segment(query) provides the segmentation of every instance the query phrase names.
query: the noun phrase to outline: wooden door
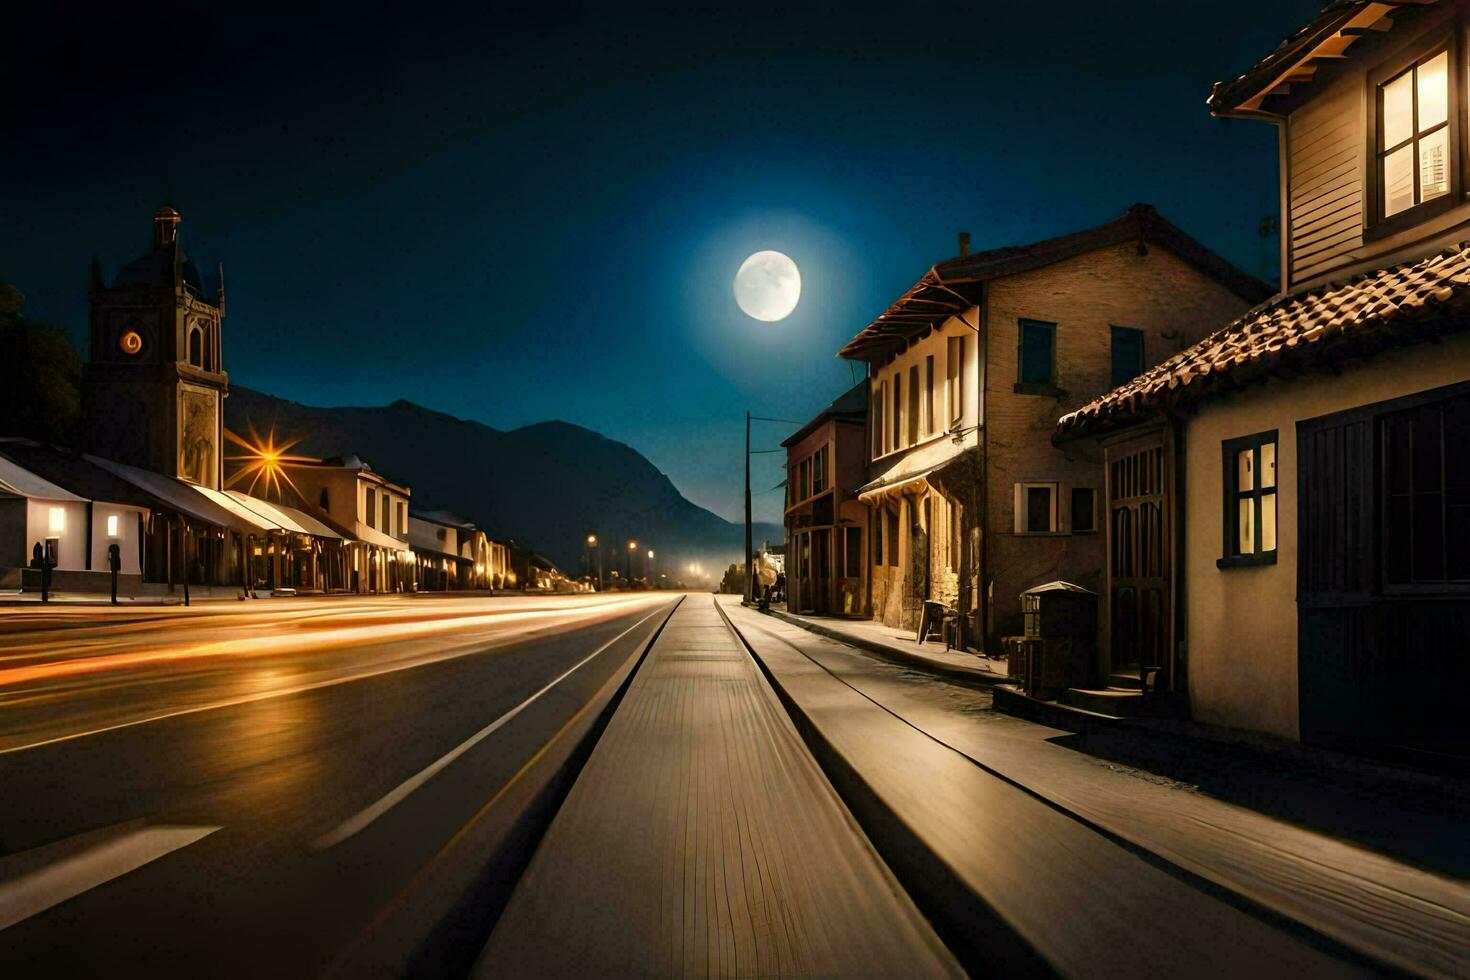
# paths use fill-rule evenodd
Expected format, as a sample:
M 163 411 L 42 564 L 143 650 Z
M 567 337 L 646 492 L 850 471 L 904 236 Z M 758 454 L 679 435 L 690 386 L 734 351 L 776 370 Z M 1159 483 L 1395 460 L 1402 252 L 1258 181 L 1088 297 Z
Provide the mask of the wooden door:
M 1171 515 L 1172 511 L 1172 451 L 1164 431 L 1107 449 L 1108 582 L 1109 655 L 1113 671 L 1143 666 L 1159 668 L 1161 688 L 1174 688 Z
M 1298 423 L 1298 659 L 1300 726 L 1302 740 L 1470 770 L 1470 731 L 1463 722 L 1462 693 L 1470 683 L 1466 638 L 1470 633 L 1470 383 Z

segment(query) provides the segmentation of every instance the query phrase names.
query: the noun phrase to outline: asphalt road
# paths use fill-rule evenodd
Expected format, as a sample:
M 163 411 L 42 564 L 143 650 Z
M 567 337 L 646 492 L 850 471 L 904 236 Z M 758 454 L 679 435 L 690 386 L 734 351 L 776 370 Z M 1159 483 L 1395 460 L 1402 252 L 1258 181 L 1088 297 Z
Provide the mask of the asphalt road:
M 0 612 L 0 960 L 9 976 L 126 974 L 315 976 L 330 970 L 442 855 L 646 644 L 674 602 L 665 595 L 517 598 L 394 597 L 280 601 L 268 605 L 198 604 L 188 609 L 7 609 Z

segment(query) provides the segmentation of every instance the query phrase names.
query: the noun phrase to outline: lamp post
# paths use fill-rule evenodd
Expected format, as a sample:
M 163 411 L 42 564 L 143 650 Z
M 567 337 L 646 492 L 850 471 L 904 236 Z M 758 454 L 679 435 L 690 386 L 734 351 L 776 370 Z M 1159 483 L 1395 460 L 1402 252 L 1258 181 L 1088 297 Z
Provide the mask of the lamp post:
M 638 544 L 636 540 L 629 540 L 627 546 L 627 578 L 630 589 L 633 578 L 633 568 L 632 563 L 634 554 L 638 548 Z
M 653 549 L 647 550 L 647 557 L 645 569 L 645 576 L 649 581 L 651 585 L 654 578 L 654 563 L 655 553 Z
M 588 534 L 586 540 L 588 552 L 587 557 L 587 573 L 590 578 L 595 575 L 599 591 L 602 587 L 600 553 L 597 549 L 598 541 L 596 534 Z

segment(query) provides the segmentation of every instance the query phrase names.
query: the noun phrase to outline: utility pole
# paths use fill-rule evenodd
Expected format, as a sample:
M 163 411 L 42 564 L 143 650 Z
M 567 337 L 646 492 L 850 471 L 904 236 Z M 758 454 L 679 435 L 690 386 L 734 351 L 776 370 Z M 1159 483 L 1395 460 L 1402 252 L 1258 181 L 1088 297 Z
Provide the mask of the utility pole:
M 750 444 L 751 424 L 751 415 L 747 410 L 745 422 L 745 472 L 744 505 L 745 531 L 744 539 L 745 551 L 745 601 L 750 602 L 753 597 L 753 564 L 750 465 L 751 448 Z

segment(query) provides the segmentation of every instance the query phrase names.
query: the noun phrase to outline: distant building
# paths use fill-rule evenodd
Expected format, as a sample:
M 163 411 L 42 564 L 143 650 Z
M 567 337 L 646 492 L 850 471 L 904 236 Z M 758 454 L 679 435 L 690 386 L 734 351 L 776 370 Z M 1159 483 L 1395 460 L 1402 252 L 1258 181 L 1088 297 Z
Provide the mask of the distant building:
M 1404 5 L 1334 3 L 1242 77 L 1216 86 L 1209 103 L 1215 115 L 1270 120 L 1281 132 L 1283 294 L 1114 390 L 1064 415 L 1055 435 L 1067 453 L 1104 451 L 1108 475 L 1104 512 L 1110 533 L 1102 636 L 1109 664 L 1138 661 L 1155 666 L 1196 720 L 1463 770 L 1470 769 L 1463 700 L 1470 676 L 1470 364 L 1470 204 L 1463 193 L 1469 160 L 1460 136 L 1467 97 L 1466 3 Z
M 416 567 L 409 541 L 409 518 L 410 488 L 389 481 L 354 454 L 313 462 L 291 464 L 290 479 L 304 505 L 318 509 L 350 535 L 348 590 L 362 593 L 410 591 L 416 587 Z
M 868 617 L 867 569 L 868 511 L 855 494 L 867 480 L 866 425 L 868 383 L 859 382 L 781 444 L 787 449 L 786 512 L 786 603 L 794 611 Z
M 474 527 L 445 511 L 431 512 L 409 512 L 409 542 L 417 562 L 421 589 L 432 591 L 444 591 L 476 588 L 474 557 L 462 555 L 462 546 L 473 547 Z
M 1057 417 L 1160 361 L 1267 296 L 1270 288 L 1235 268 L 1142 204 L 1099 227 L 1023 246 L 966 255 L 968 238 L 961 238 L 961 255 L 937 264 L 841 350 L 840 356 L 868 364 L 870 478 L 857 494 L 870 508 L 871 595 L 874 615 L 890 625 L 916 629 L 925 600 L 958 608 L 967 644 L 998 648 L 1001 636 L 1021 633 L 1019 594 L 1029 587 L 1061 578 L 1099 589 L 1104 549 L 1098 506 L 1103 473 L 1099 453 L 1054 448 L 1050 439 Z
M 152 250 L 122 268 L 108 285 L 94 266 L 90 295 L 92 307 L 90 357 L 85 367 L 86 447 L 102 457 L 218 490 L 222 479 L 222 402 L 228 391 L 228 378 L 222 365 L 221 325 L 225 313 L 222 282 L 208 286 L 194 262 L 185 255 L 179 238 L 180 213 L 165 204 L 154 215 Z

